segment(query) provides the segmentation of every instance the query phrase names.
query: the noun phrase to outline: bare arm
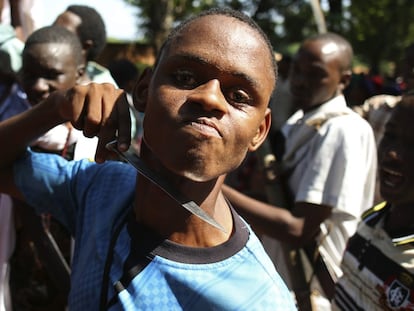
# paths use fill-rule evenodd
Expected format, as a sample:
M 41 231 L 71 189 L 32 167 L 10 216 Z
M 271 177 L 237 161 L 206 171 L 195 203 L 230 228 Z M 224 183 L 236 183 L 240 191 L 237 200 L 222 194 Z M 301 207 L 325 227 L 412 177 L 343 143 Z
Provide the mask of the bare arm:
M 224 184 L 222 190 L 224 194 L 229 200 L 240 214 L 253 226 L 265 234 L 276 239 L 298 246 L 302 246 L 313 239 L 319 231 L 319 225 L 331 215 L 331 207 L 323 205 L 319 205 L 303 202 L 296 202 L 292 212 L 284 208 L 277 207 L 254 199 L 247 196 Z
M 56 125 L 69 121 L 77 128 L 83 130 L 87 137 L 98 136 L 99 140 L 96 157 L 97 162 L 102 162 L 108 157 L 109 153 L 105 148 L 106 143 L 118 136 L 119 148 L 125 151 L 130 145 L 130 124 L 129 109 L 122 90 L 118 90 L 109 84 L 91 84 L 86 86 L 77 86 L 66 92 L 58 91 L 51 94 L 45 101 L 31 109 L 0 123 L 0 145 L 3 149 L 0 153 L 0 192 L 8 193 L 17 197 L 21 197 L 14 184 L 12 177 L 12 169 L 14 161 L 21 155 L 32 141 Z
M 21 6 L 21 1 L 19 0 L 10 0 L 9 3 L 10 7 L 11 19 L 11 24 L 15 30 L 16 36 L 19 39 L 24 42 L 25 40 L 23 32 L 22 24 L 20 16 Z

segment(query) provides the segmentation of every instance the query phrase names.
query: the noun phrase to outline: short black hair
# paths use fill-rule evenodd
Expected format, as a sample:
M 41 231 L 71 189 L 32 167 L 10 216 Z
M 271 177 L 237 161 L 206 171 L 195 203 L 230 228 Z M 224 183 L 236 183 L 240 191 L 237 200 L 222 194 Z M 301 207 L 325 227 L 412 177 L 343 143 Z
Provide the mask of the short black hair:
M 77 33 L 79 37 L 82 44 L 88 40 L 92 40 L 92 47 L 88 51 L 88 53 L 86 57 L 88 61 L 95 60 L 97 57 L 103 50 L 106 44 L 106 28 L 103 19 L 99 13 L 93 8 L 88 6 L 82 5 L 71 5 L 67 7 L 66 11 L 70 12 L 80 17 L 81 23 L 77 29 Z
M 67 44 L 71 47 L 73 54 L 74 59 L 76 60 L 78 64 L 83 64 L 84 60 L 83 59 L 82 51 L 82 47 L 80 42 L 78 36 L 65 28 L 57 25 L 53 25 L 40 28 L 32 33 L 27 39 L 22 53 L 24 55 L 29 48 L 33 45 L 37 44 L 50 43 L 63 43 Z
M 167 47 L 180 32 L 183 29 L 194 21 L 206 16 L 219 15 L 231 17 L 236 19 L 244 23 L 257 32 L 264 41 L 267 47 L 269 56 L 272 66 L 275 82 L 274 89 L 275 87 L 278 73 L 276 60 L 274 56 L 274 51 L 272 46 L 268 37 L 256 22 L 251 18 L 245 14 L 239 11 L 230 8 L 224 7 L 219 7 L 206 10 L 196 15 L 189 18 L 181 23 L 171 31 L 167 38 L 164 42 L 159 52 L 154 66 L 156 67 L 161 56 L 166 47 Z

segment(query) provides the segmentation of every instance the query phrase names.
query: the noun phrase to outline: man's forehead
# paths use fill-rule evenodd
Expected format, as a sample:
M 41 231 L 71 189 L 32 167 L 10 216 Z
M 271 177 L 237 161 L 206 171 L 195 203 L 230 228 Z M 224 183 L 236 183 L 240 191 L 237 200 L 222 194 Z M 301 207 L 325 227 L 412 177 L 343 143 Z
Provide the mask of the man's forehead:
M 195 39 L 201 43 L 206 37 L 199 37 L 200 33 L 202 33 L 206 36 L 211 36 L 218 35 L 220 41 L 224 41 L 228 37 L 236 36 L 239 35 L 239 30 L 242 29 L 247 30 L 246 37 L 250 33 L 255 35 L 255 33 L 250 26 L 243 22 L 233 17 L 224 15 L 207 15 L 195 19 L 191 21 L 180 30 L 172 40 L 177 40 L 191 38 Z
M 53 62 L 54 64 L 59 63 L 75 63 L 75 53 L 71 50 L 71 46 L 64 42 L 57 43 L 55 42 L 51 42 L 49 43 L 44 43 L 34 44 L 27 48 L 23 55 L 23 59 L 25 63 L 29 62 L 28 65 L 33 61 L 39 61 L 42 63 L 49 63 Z
M 260 36 L 251 26 L 233 17 L 221 15 L 208 15 L 199 18 L 191 22 L 178 32 L 172 39 L 170 43 L 174 50 L 190 49 L 194 51 L 198 51 L 204 54 L 214 55 L 221 52 L 223 57 L 230 54 L 233 59 L 246 57 L 252 60 L 257 58 L 252 56 L 252 52 L 256 53 L 261 52 L 263 57 L 267 50 L 265 41 Z
M 66 55 L 68 52 L 72 52 L 71 45 L 67 42 L 43 42 L 39 43 L 36 43 L 32 44 L 25 49 L 28 51 L 32 51 L 45 50 L 41 52 L 51 54 L 58 52 L 62 53 L 63 51 Z
M 340 46 L 334 42 L 330 41 L 316 40 L 311 40 L 306 42 L 301 48 L 297 56 L 296 60 L 302 60 L 306 59 L 309 64 L 314 63 L 329 63 L 336 62 L 345 56 L 343 54 Z
M 323 44 L 321 48 L 321 53 L 326 56 L 329 56 L 339 52 L 340 50 L 339 46 L 336 43 L 332 42 L 328 42 L 324 44 Z
M 241 64 L 252 66 L 261 66 L 265 63 L 271 67 L 269 52 L 267 50 L 263 41 L 251 28 L 236 20 L 237 24 L 233 24 L 226 26 L 226 24 L 220 24 L 220 26 L 214 26 L 214 24 L 200 24 L 191 26 L 182 32 L 173 44 L 176 51 L 181 51 L 185 50 L 194 52 L 207 59 L 210 59 L 218 63 L 226 61 L 229 64 L 237 65 L 237 61 Z
M 262 36 L 259 31 L 249 24 L 232 16 L 222 15 L 206 15 L 192 21 L 187 24 L 175 34 L 164 48 L 159 61 L 161 63 L 170 58 L 182 55 L 188 56 L 193 59 L 199 59 L 200 63 L 204 63 L 217 68 L 220 70 L 248 79 L 252 85 L 262 85 L 261 92 L 267 92 L 267 84 L 271 84 L 270 90 L 273 90 L 275 78 L 274 67 L 272 62 L 273 54 L 266 41 Z

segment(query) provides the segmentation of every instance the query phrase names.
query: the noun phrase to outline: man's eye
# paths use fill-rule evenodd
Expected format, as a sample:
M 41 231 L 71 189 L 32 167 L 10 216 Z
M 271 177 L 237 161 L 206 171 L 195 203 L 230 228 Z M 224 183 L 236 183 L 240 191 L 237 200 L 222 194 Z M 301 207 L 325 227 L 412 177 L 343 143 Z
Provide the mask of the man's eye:
M 51 80 L 55 80 L 62 74 L 59 72 L 52 71 L 48 72 L 45 72 L 44 77 L 46 79 Z
M 197 83 L 193 73 L 188 71 L 178 71 L 174 73 L 174 77 L 175 81 L 179 86 L 186 87 L 195 87 Z
M 229 101 L 234 103 L 237 104 L 245 104 L 250 105 L 252 101 L 251 96 L 250 98 L 249 94 L 242 90 L 231 90 L 231 91 L 226 94 L 228 94 L 227 97 Z

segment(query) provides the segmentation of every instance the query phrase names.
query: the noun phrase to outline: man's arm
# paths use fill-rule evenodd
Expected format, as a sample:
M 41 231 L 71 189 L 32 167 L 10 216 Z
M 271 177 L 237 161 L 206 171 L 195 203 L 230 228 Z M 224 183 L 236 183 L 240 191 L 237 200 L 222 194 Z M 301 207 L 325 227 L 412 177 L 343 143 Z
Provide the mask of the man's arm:
M 8 193 L 14 196 L 21 197 L 14 184 L 12 176 L 13 163 L 21 156 L 32 141 L 56 125 L 69 121 L 78 129 L 82 129 L 86 137 L 98 136 L 100 138 L 97 150 L 96 158 L 97 162 L 102 162 L 108 157 L 109 152 L 105 147 L 106 143 L 118 136 L 118 148 L 125 151 L 130 145 L 130 125 L 129 108 L 122 90 L 118 90 L 109 84 L 91 84 L 86 86 L 77 86 L 65 92 L 61 91 L 54 92 L 44 101 L 33 108 L 0 123 L 0 144 L 1 148 L 0 157 L 0 192 Z
M 319 232 L 319 225 L 331 215 L 332 208 L 325 205 L 318 205 L 305 202 L 296 202 L 292 211 L 262 202 L 249 197 L 226 185 L 223 185 L 222 190 L 224 194 L 236 209 L 251 225 L 263 233 L 278 240 L 289 243 L 298 247 L 305 245 L 315 237 Z

